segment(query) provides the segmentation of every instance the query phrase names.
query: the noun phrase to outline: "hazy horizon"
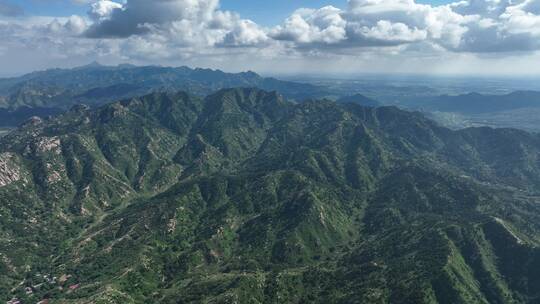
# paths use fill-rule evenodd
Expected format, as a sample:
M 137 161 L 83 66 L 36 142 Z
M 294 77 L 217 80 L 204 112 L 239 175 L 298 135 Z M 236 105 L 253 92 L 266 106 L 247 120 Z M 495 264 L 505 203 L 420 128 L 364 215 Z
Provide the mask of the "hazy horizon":
M 180 64 L 178 65 L 156 64 L 140 64 L 127 62 L 107 64 L 94 60 L 86 63 L 73 65 L 62 66 L 62 65 L 12 73 L 5 73 L 0 70 L 0 79 L 5 79 L 21 77 L 32 73 L 49 71 L 47 70 L 63 69 L 67 70 L 80 68 L 96 64 L 106 67 L 118 67 L 124 65 L 131 65 L 135 67 L 142 67 L 151 66 L 167 68 L 174 68 L 187 67 L 193 69 L 207 69 L 229 73 L 254 72 L 264 77 L 273 77 L 285 80 L 342 80 L 346 81 L 363 80 L 370 80 L 387 78 L 390 79 L 418 79 L 427 78 L 431 80 L 442 80 L 446 79 L 465 80 L 469 79 L 496 80 L 528 80 L 533 81 L 540 80 L 540 75 L 527 74 L 515 75 L 510 74 L 504 75 L 501 74 L 489 75 L 469 73 L 439 74 L 404 72 L 381 72 L 359 71 L 350 73 L 318 72 L 311 72 L 313 73 L 299 71 L 267 72 L 254 69 L 230 69 L 208 66 L 196 66 Z

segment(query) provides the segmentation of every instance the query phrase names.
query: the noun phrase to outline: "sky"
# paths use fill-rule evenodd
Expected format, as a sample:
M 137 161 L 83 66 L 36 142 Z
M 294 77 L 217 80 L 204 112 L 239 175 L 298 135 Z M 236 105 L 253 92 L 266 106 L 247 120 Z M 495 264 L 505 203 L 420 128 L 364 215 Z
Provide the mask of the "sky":
M 268 26 L 278 24 L 289 16 L 291 12 L 301 7 L 314 8 L 318 8 L 330 5 L 340 8 L 345 8 L 347 5 L 347 0 L 252 0 L 224 0 L 219 4 L 222 9 L 238 12 L 242 16 L 250 19 L 260 24 Z M 0 2 L 16 4 L 22 8 L 27 14 L 34 15 L 57 16 L 69 16 L 74 14 L 85 15 L 89 9 L 87 4 L 92 1 L 49 0 L 11 0 L 1 1 Z M 452 3 L 451 0 L 424 0 L 417 3 L 437 5 Z
M 540 0 L 271 0 L 0 0 L 0 76 L 20 75 L 31 71 L 57 67 L 73 67 L 95 61 L 105 64 L 131 63 L 141 65 L 163 65 L 217 68 L 232 72 L 249 70 L 272 75 L 316 74 L 349 75 L 372 73 L 397 73 L 439 75 L 454 75 L 539 76 L 540 67 Z

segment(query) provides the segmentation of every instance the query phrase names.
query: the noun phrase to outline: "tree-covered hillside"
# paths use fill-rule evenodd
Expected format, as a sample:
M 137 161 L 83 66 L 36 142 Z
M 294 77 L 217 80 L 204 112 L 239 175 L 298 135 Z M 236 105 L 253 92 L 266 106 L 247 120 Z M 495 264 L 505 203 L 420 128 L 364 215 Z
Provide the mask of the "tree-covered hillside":
M 319 96 L 325 92 L 322 88 L 308 84 L 284 81 L 273 78 L 265 78 L 253 72 L 229 73 L 218 70 L 185 67 L 135 66 L 131 65 L 105 66 L 95 63 L 90 65 L 69 69 L 53 69 L 27 74 L 20 77 L 0 79 L 0 108 L 15 110 L 22 107 L 33 108 L 44 108 L 69 109 L 73 104 L 84 103 L 91 105 L 99 105 L 116 100 L 156 92 L 173 92 L 179 90 L 187 91 L 195 95 L 204 96 L 220 89 L 236 87 L 257 87 L 268 90 L 276 90 L 290 98 L 301 99 Z
M 421 115 L 389 107 L 369 108 L 355 104 L 320 101 L 292 104 L 278 94 L 252 89 L 226 89 L 204 98 L 182 93 L 157 93 L 113 103 L 94 110 L 78 105 L 65 114 L 44 120 L 32 119 L 0 140 L 0 300 L 20 299 L 25 304 L 47 299 L 52 303 L 540 303 L 540 136 L 516 130 L 481 128 L 453 131 L 440 127 Z

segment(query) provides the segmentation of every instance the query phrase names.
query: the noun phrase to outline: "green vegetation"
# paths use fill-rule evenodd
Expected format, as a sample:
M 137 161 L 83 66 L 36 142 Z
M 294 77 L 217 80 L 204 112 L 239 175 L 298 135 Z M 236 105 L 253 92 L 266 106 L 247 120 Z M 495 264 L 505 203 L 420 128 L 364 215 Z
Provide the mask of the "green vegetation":
M 15 298 L 32 303 L 48 297 L 52 303 L 538 303 L 540 297 L 540 209 L 537 204 L 540 190 L 540 136 L 516 130 L 482 128 L 453 131 L 440 127 L 418 114 L 405 112 L 392 107 L 368 108 L 354 104 L 314 101 L 298 104 L 287 103 L 279 94 L 252 89 L 227 89 L 203 99 L 182 93 L 157 93 L 107 105 L 94 110 L 79 106 L 56 118 L 30 121 L 0 140 L 0 292 L 3 302 Z
M 265 78 L 253 72 L 228 73 L 218 70 L 182 67 L 175 68 L 169 67 L 147 66 L 139 67 L 130 65 L 104 66 L 97 64 L 90 65 L 69 69 L 53 69 L 29 74 L 14 78 L 0 79 L 0 127 L 12 127 L 16 126 L 33 116 L 45 117 L 63 112 L 74 105 L 83 103 L 92 106 L 99 106 L 110 102 L 147 94 L 158 91 L 163 92 L 174 92 L 182 90 L 198 96 L 204 96 L 223 88 L 240 87 L 256 87 L 268 90 L 277 90 L 288 98 L 300 100 L 324 96 L 328 93 L 323 88 L 313 85 L 279 80 L 274 78 Z

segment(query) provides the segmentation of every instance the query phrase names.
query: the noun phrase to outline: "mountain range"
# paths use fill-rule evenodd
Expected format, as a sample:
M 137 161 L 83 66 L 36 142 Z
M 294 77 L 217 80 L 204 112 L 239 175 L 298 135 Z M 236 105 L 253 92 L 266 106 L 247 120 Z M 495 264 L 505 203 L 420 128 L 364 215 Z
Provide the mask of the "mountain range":
M 472 93 L 459 95 L 445 95 L 429 97 L 423 97 L 407 98 L 402 105 L 404 108 L 424 111 L 427 115 L 445 126 L 457 129 L 469 127 L 486 126 L 500 128 L 517 128 L 532 132 L 540 132 L 540 92 L 530 91 L 516 91 L 511 93 L 502 95 L 488 95 L 476 93 Z
M 217 70 L 182 67 L 138 66 L 130 65 L 104 66 L 97 63 L 71 69 L 55 69 L 32 73 L 14 78 L 0 79 L 0 128 L 13 128 L 33 116 L 44 117 L 61 113 L 78 104 L 85 104 L 91 107 L 97 107 L 114 101 L 149 94 L 153 92 L 176 92 L 181 90 L 197 96 L 203 97 L 224 88 L 243 87 L 277 91 L 289 100 L 296 102 L 326 98 L 345 103 L 353 102 L 363 106 L 374 107 L 385 105 L 395 105 L 408 110 L 420 110 L 443 125 L 452 128 L 463 128 L 473 126 L 512 127 L 536 132 L 540 131 L 538 116 L 540 112 L 540 93 L 533 91 L 518 91 L 503 95 L 489 95 L 474 93 L 455 95 L 434 95 L 436 91 L 428 87 L 390 87 L 384 83 L 376 83 L 366 88 L 355 84 L 342 86 L 337 82 L 325 82 L 313 84 L 262 77 L 254 72 L 228 73 Z M 358 94 L 359 90 L 369 96 Z
M 338 99 L 337 102 L 340 103 L 354 103 L 361 106 L 368 107 L 379 107 L 383 105 L 379 102 L 375 100 L 360 94 L 354 94 L 356 95 L 346 96 Z
M 0 300 L 16 300 L 32 303 L 45 299 L 61 303 L 540 303 L 540 284 L 540 136 L 515 129 L 471 128 L 452 132 L 419 114 L 392 107 L 366 107 L 353 103 L 311 100 L 303 103 L 292 103 L 278 93 L 254 89 L 225 89 L 204 97 L 181 92 L 164 92 L 126 99 L 94 108 L 79 105 L 58 116 L 42 119 L 32 118 L 0 140 Z
M 95 63 L 71 69 L 54 69 L 27 74 L 16 78 L 0 79 L 0 127 L 15 126 L 32 116 L 38 116 L 45 117 L 46 114 L 62 112 L 77 104 L 86 104 L 93 107 L 117 100 L 157 92 L 172 92 L 183 90 L 195 95 L 203 97 L 220 89 L 235 87 L 255 87 L 268 90 L 275 90 L 292 100 L 301 100 L 311 98 L 323 97 L 326 93 L 323 88 L 314 85 L 278 80 L 274 78 L 264 78 L 253 72 L 228 73 L 218 70 L 182 67 L 137 66 L 131 65 L 105 66 Z
M 414 98 L 409 106 L 420 107 L 426 110 L 431 111 L 451 112 L 465 114 L 477 114 L 499 112 L 516 110 L 526 108 L 540 108 L 540 92 L 532 91 L 516 91 L 511 93 L 502 95 L 488 95 L 476 93 L 471 93 L 459 95 L 443 95 L 439 96 Z

